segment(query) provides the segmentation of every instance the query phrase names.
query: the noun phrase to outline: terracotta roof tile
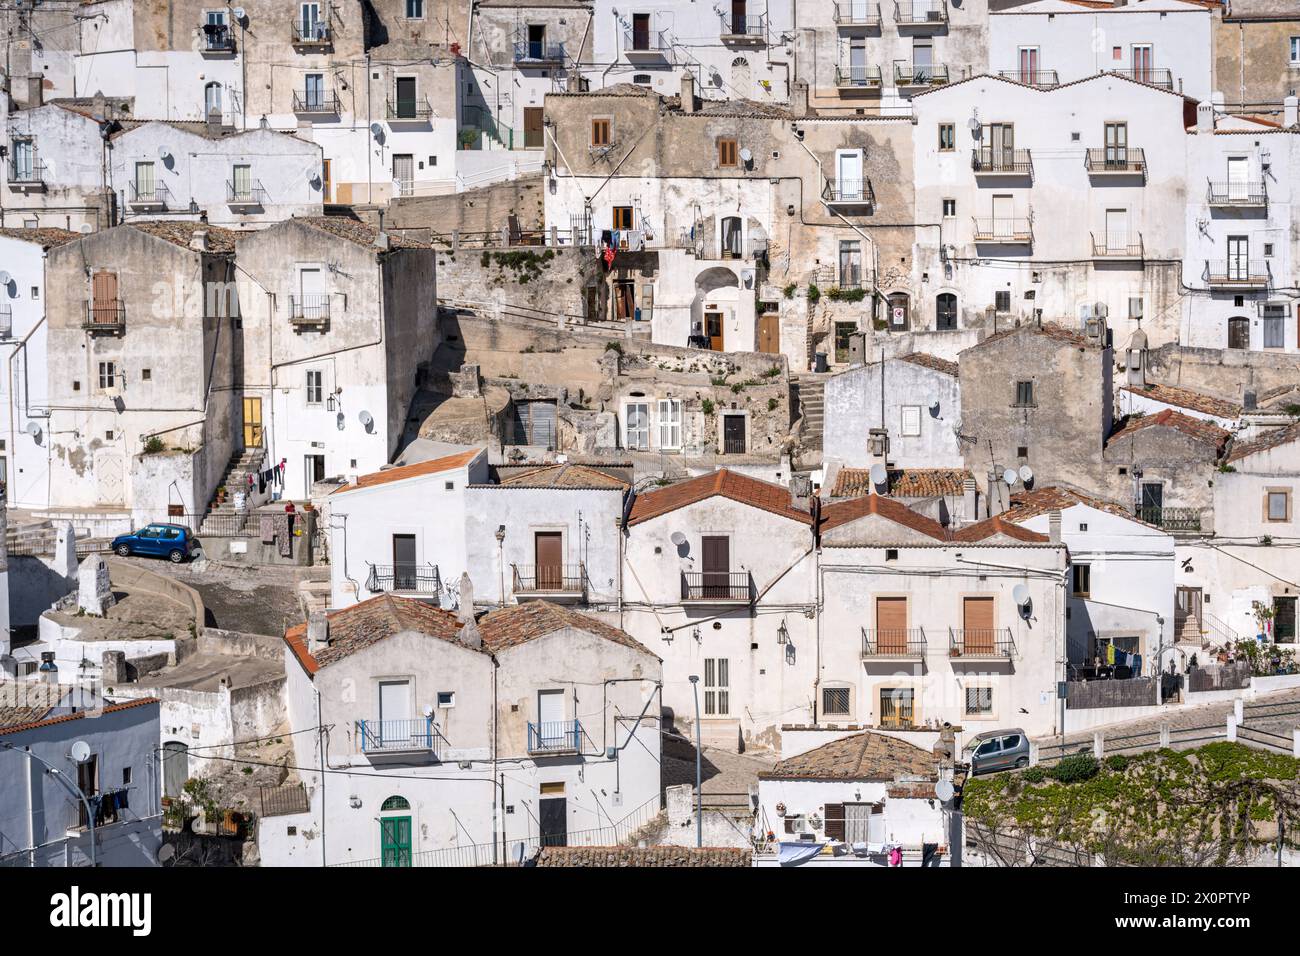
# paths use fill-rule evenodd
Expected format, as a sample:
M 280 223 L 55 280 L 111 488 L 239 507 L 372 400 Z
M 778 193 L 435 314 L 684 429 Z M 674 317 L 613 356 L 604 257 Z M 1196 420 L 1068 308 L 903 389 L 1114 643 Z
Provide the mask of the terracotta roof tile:
M 1295 441 L 1300 438 L 1300 420 L 1288 426 L 1272 430 L 1252 441 L 1233 446 L 1227 457 L 1229 462 Z
M 206 233 L 207 241 L 207 251 L 219 254 L 230 254 L 235 252 L 235 243 L 238 233 L 221 227 L 173 220 L 132 220 L 128 226 L 187 249 L 196 233 Z
M 933 753 L 899 738 L 871 732 L 865 732 L 836 740 L 802 754 L 779 762 L 769 771 L 758 774 L 760 779 L 784 779 L 795 778 L 890 781 L 906 776 L 920 776 L 931 779 L 936 777 L 938 762 Z
M 1123 437 L 1130 437 L 1144 429 L 1154 427 L 1166 427 L 1175 429 L 1197 441 L 1211 446 L 1217 451 L 1221 452 L 1231 435 L 1228 431 L 1208 421 L 1196 419 L 1171 409 L 1166 409 L 1152 415 L 1144 415 L 1140 417 L 1128 416 L 1107 440 L 1107 444 Z
M 370 487 L 413 478 L 431 475 L 467 466 L 479 456 L 485 454 L 485 448 L 475 448 L 452 455 L 407 465 L 390 468 L 357 477 L 357 481 L 334 490 L 335 495 Z
M 31 242 L 37 244 L 46 249 L 62 245 L 68 242 L 81 238 L 81 234 L 67 230 L 50 227 L 28 228 L 5 227 L 0 229 L 0 236 Z
M 1140 387 L 1124 385 L 1121 390 L 1151 400 L 1212 415 L 1220 418 L 1234 419 L 1240 416 L 1243 409 L 1239 404 L 1182 387 L 1152 383 Z
M 1121 505 L 1092 497 L 1073 490 L 1057 486 L 1049 486 L 1011 495 L 1011 507 L 999 516 L 1007 521 L 1020 522 L 1054 510 L 1063 510 L 1081 504 L 1136 521 L 1140 520 Z
M 952 540 L 959 542 L 976 542 L 1000 535 L 1021 541 L 1032 543 L 1046 543 L 1050 540 L 1048 536 L 1025 528 L 1000 515 L 960 528 L 952 536 Z
M 418 600 L 384 594 L 328 615 L 329 629 L 329 644 L 313 655 L 307 648 L 307 623 L 298 624 L 286 630 L 283 639 L 310 675 L 321 668 L 404 631 L 413 631 L 430 637 L 456 643 L 462 626 L 456 615 Z
M 935 520 L 925 516 L 890 498 L 874 494 L 830 503 L 822 509 L 821 531 L 825 532 L 870 515 L 877 515 L 941 541 L 946 541 L 949 537 L 947 530 Z
M 1085 336 L 1078 332 L 1054 323 L 1028 323 L 998 331 L 986 337 L 966 351 L 981 348 L 990 343 L 1024 333 L 1050 338 L 1063 343 L 1085 348 L 1094 345 Z
M 888 495 L 895 497 L 918 498 L 963 494 L 965 480 L 972 477 L 970 472 L 963 469 L 939 468 L 888 469 Z M 842 468 L 837 474 L 835 485 L 831 493 L 832 498 L 856 497 L 872 493 L 873 487 L 869 469 L 851 468 Z
M 339 216 L 295 217 L 290 221 L 302 223 L 363 247 L 373 247 L 380 230 L 376 227 L 351 219 Z M 393 249 L 406 248 L 430 248 L 429 244 L 388 231 L 390 243 Z
M 147 697 L 119 703 L 109 704 L 98 710 L 85 710 L 44 719 L 35 720 L 27 723 L 0 727 L 0 737 L 39 728 L 81 719 L 91 714 L 98 714 L 114 713 L 148 705 L 156 705 L 160 703 L 159 698 Z
M 955 377 L 958 373 L 959 367 L 957 362 L 949 361 L 927 353 L 916 352 L 901 356 L 901 360 L 947 374 Z
M 546 488 L 596 490 L 612 490 L 627 489 L 628 483 L 614 476 L 590 467 L 573 463 L 543 465 L 534 469 L 517 471 L 501 477 L 494 487 L 509 488 Z
M 746 868 L 752 866 L 752 851 L 744 848 L 726 847 L 684 847 L 662 846 L 644 847 L 611 846 L 607 847 L 542 847 L 535 863 L 540 867 L 601 867 L 624 868 L 639 867 L 662 868 Z
M 578 629 L 621 645 L 653 655 L 650 651 L 623 630 L 563 606 L 543 600 L 534 600 L 492 611 L 478 621 L 479 632 L 486 648 L 494 652 L 517 646 L 567 628 Z
M 714 496 L 720 496 L 806 524 L 811 524 L 811 513 L 794 508 L 788 488 L 759 480 L 725 468 L 637 496 L 628 522 L 629 526 L 663 515 Z

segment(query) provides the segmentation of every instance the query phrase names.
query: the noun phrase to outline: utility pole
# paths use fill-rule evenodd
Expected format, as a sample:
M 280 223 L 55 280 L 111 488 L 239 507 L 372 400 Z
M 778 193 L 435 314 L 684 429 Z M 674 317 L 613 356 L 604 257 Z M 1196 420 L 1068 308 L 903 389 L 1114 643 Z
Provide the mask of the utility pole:
M 689 679 L 693 689 L 695 706 L 696 752 L 696 790 L 697 848 L 702 847 L 702 754 L 698 683 L 699 679 L 698 675 L 690 675 Z

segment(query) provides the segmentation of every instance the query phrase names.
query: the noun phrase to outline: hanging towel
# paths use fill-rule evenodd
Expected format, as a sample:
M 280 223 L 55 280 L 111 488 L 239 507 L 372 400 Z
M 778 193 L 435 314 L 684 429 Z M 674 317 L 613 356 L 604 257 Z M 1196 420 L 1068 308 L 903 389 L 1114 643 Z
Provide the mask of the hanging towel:
M 1106 663 L 1110 665 L 1115 665 L 1115 647 L 1113 643 L 1107 645 L 1106 652 Z
M 780 866 L 796 866 L 821 853 L 823 844 L 815 842 L 801 842 L 780 842 L 778 850 L 778 861 Z
M 292 537 L 290 527 L 290 516 L 286 513 L 274 515 L 275 533 L 275 539 L 278 546 L 278 552 L 280 556 L 290 557 L 292 553 Z
M 269 544 L 275 542 L 275 516 L 272 514 L 261 514 L 259 517 L 260 535 L 262 544 Z
M 889 865 L 892 867 L 896 867 L 901 866 L 902 860 L 902 853 L 900 848 L 896 846 L 890 850 L 889 857 Z
M 938 850 L 938 843 L 922 843 L 922 867 L 930 866 L 934 863 Z

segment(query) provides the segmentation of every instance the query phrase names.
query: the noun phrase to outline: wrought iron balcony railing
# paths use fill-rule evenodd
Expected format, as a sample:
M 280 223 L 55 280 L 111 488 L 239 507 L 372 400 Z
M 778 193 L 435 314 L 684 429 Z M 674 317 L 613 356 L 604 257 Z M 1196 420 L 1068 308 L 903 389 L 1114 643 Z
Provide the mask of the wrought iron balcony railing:
M 950 628 L 950 656 L 956 658 L 1011 658 L 1015 651 L 1014 639 L 1009 628 Z
M 862 628 L 862 642 L 861 657 L 866 658 L 924 658 L 926 651 L 926 641 L 924 630 L 919 628 L 892 628 L 872 629 Z
M 208 23 L 200 27 L 201 36 L 200 47 L 202 53 L 214 53 L 229 54 L 235 52 L 235 39 L 233 30 L 228 26 Z
M 946 64 L 913 64 L 899 61 L 894 64 L 894 77 L 896 85 L 905 87 L 943 85 L 949 83 L 949 71 Z
M 13 328 L 12 317 L 12 306 L 8 304 L 0 304 L 0 339 L 9 339 L 12 335 Z
M 720 15 L 722 37 L 733 38 L 758 39 L 764 36 L 766 30 L 765 15 L 743 14 L 735 14 L 723 11 Z
M 946 0 L 898 0 L 894 6 L 894 15 L 896 23 L 901 26 L 917 26 L 921 25 L 944 26 L 948 20 Z
M 974 224 L 974 238 L 976 242 L 993 243 L 1026 244 L 1033 242 L 1032 221 L 1027 218 L 984 218 L 978 217 L 973 220 Z
M 289 300 L 289 319 L 296 325 L 322 325 L 328 323 L 330 316 L 330 298 L 328 294 L 314 294 L 310 295 L 290 295 Z
M 1269 263 L 1265 260 L 1249 260 L 1242 258 L 1232 258 L 1227 260 L 1207 260 L 1203 276 L 1205 281 L 1212 286 L 1235 287 L 1264 287 L 1269 284 L 1271 276 Z
M 575 720 L 553 721 L 536 723 L 529 721 L 528 726 L 528 753 L 533 754 L 580 753 L 583 732 L 579 720 Z
M 427 98 L 416 97 L 412 98 L 391 99 L 387 100 L 387 118 L 391 121 L 426 121 L 433 115 L 433 108 Z
M 836 67 L 836 86 L 843 88 L 855 88 L 878 89 L 882 87 L 882 76 L 881 67 L 874 65 L 848 65 Z
M 265 205 L 267 194 L 259 180 L 250 182 L 237 184 L 232 181 L 227 181 L 227 204 L 233 206 L 261 207 Z
M 7 165 L 7 178 L 10 186 L 14 188 L 27 188 L 43 186 L 46 173 L 46 164 L 39 159 L 35 151 L 28 152 L 24 151 L 20 156 L 11 145 L 9 159 Z
M 1219 182 L 1209 181 L 1207 187 L 1207 204 L 1212 206 L 1227 207 L 1258 207 L 1267 205 L 1267 190 L 1263 181 L 1245 181 Z
M 1134 513 L 1140 520 L 1171 532 L 1200 532 L 1202 528 L 1202 510 L 1194 508 L 1171 508 L 1136 504 Z
M 123 330 L 125 325 L 125 306 L 121 299 L 104 300 L 100 299 L 92 299 L 86 303 L 86 312 L 83 329 L 115 332 Z
M 514 62 L 538 62 L 563 63 L 566 58 L 565 44 L 561 42 L 554 42 L 524 40 L 513 43 Z
M 436 565 L 399 564 L 397 565 L 370 565 L 366 586 L 371 593 L 383 593 L 388 592 L 421 594 L 430 595 L 439 593 L 441 589 L 440 572 Z
M 1105 147 L 1086 150 L 1085 165 L 1090 174 L 1127 174 L 1144 173 L 1146 169 L 1144 152 L 1142 148 L 1130 147 Z
M 828 203 L 838 205 L 870 205 L 874 203 L 874 196 L 870 179 L 860 178 L 858 179 L 826 179 L 823 196 Z
M 297 114 L 337 115 L 340 109 L 339 100 L 336 93 L 331 90 L 314 90 L 295 90 L 293 94 L 293 111 Z
M 393 720 L 362 720 L 356 722 L 357 741 L 362 754 L 389 753 L 426 753 L 441 761 L 442 748 L 448 741 L 435 725 L 431 718 Z
M 513 571 L 514 593 L 537 594 L 547 593 L 580 594 L 585 590 L 586 580 L 584 563 L 571 564 L 541 565 L 512 565 Z
M 624 53 L 629 56 L 641 55 L 646 56 L 661 56 L 671 49 L 671 38 L 668 30 L 649 30 L 639 34 L 631 28 L 623 32 L 623 45 Z
M 752 579 L 748 571 L 735 572 L 681 572 L 681 592 L 683 601 L 700 602 L 704 603 L 713 602 L 729 603 L 734 602 L 749 602 L 752 591 Z
M 1099 238 L 1094 234 L 1091 235 L 1093 258 L 1102 259 L 1143 259 L 1144 251 L 1141 234 L 1134 235 L 1121 237 L 1117 236 L 1104 235 Z
M 1032 170 L 1032 157 L 1029 149 L 996 148 L 992 147 L 978 147 L 972 150 L 971 165 L 976 174 L 1007 175 L 1028 175 Z
M 1043 89 L 1053 88 L 1059 85 L 1059 79 L 1058 72 L 1054 70 L 1015 70 L 1011 71 L 999 71 L 998 76 L 1025 85 Z
M 1170 90 L 1174 89 L 1174 82 L 1171 70 L 1161 68 L 1129 68 L 1109 71 L 1118 75 L 1144 83 Z
M 164 183 L 142 184 L 130 181 L 129 186 L 130 204 L 134 207 L 142 208 L 146 207 L 165 210 L 169 207 L 170 191 Z
M 316 22 L 294 22 L 292 28 L 292 44 L 297 47 L 320 46 L 328 46 L 333 42 L 332 31 L 329 25 L 321 20 Z
M 852 0 L 841 0 L 834 4 L 834 22 L 842 28 L 854 27 L 877 28 L 881 27 L 882 19 L 880 5 L 875 3 L 859 2 Z

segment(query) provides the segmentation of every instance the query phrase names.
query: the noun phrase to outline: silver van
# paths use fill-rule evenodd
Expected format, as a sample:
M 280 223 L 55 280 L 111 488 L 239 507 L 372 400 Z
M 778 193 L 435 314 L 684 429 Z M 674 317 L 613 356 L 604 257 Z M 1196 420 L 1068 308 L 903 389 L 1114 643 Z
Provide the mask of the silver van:
M 971 774 L 975 775 L 996 771 L 1023 768 L 1029 765 L 1030 749 L 1028 738 L 1023 730 L 1018 728 L 980 733 L 968 743 L 967 748 L 971 750 Z

